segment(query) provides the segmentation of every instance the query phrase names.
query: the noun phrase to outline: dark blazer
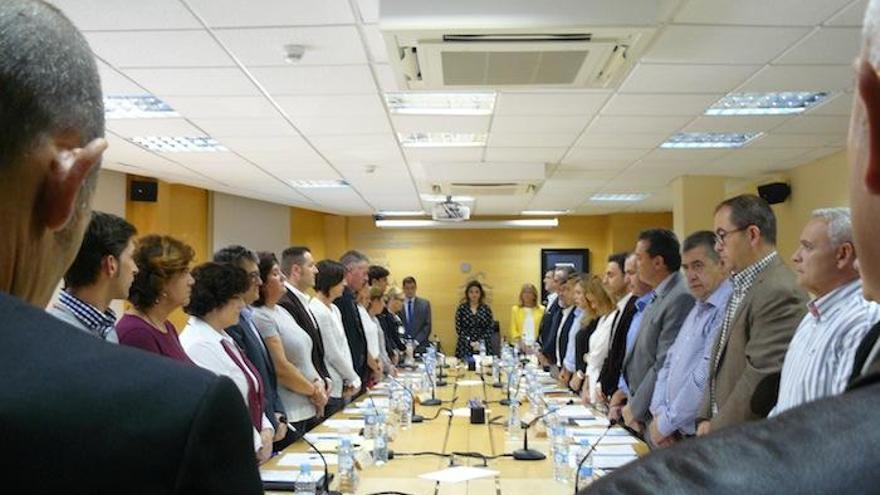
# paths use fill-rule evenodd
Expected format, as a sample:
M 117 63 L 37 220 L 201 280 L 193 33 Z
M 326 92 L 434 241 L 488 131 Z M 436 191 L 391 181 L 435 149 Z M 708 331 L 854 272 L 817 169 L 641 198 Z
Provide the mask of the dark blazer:
M 844 394 L 805 404 L 787 411 L 773 418 L 745 423 L 713 433 L 705 437 L 688 440 L 670 448 L 658 450 L 592 483 L 582 494 L 597 495 L 700 494 L 722 495 L 829 494 L 836 493 L 859 494 L 876 493 L 880 480 L 880 450 L 880 428 L 876 428 L 876 413 L 880 408 L 880 363 L 875 362 L 866 375 L 857 381 L 854 388 Z
M 680 328 L 695 302 L 694 298 L 688 291 L 684 277 L 680 272 L 674 272 L 661 291 L 657 292 L 655 300 L 648 305 L 642 318 L 638 335 L 631 353 L 627 354 L 624 360 L 624 371 L 630 391 L 628 403 L 636 420 L 643 422 L 647 420 L 657 374 L 664 364 L 667 351 L 674 341 Z
M 710 383 L 706 388 L 698 419 L 711 419 L 711 430 L 715 430 L 740 423 L 765 417 L 776 404 L 783 361 L 790 342 L 806 311 L 807 295 L 797 286 L 794 273 L 777 256 L 757 277 L 734 314 L 727 341 L 723 346 L 720 360 L 716 363 L 714 359 L 721 344 L 719 331 L 711 354 Z M 712 415 L 710 401 L 711 382 L 715 383 L 718 414 Z
M 854 382 L 860 377 L 862 369 L 864 366 L 880 335 L 880 323 L 877 323 L 872 327 L 864 337 L 858 348 L 854 358 L 853 366 L 851 374 L 850 383 Z
M 552 363 L 556 363 L 556 338 L 558 329 L 561 322 L 562 308 L 559 304 L 558 297 L 548 309 L 542 318 L 539 337 L 542 349 L 542 354 Z
M 134 348 L 106 343 L 6 294 L 0 293 L 0 417 L 0 436 L 4 450 L 3 489 L 5 493 L 35 493 L 142 494 L 174 493 L 251 494 L 263 493 L 253 448 L 252 426 L 239 391 L 230 379 Z
M 386 350 L 390 351 L 395 350 L 402 352 L 406 349 L 405 345 L 402 340 L 403 336 L 399 333 L 399 329 L 404 325 L 398 316 L 390 312 L 386 308 L 377 317 L 384 334 L 386 345 Z
M 286 416 L 286 412 L 277 392 L 277 377 L 274 365 L 266 347 L 255 333 L 247 328 L 247 322 L 244 316 L 240 316 L 239 323 L 225 330 L 244 352 L 261 376 L 264 387 L 264 410 L 273 427 L 277 427 L 277 419 L 273 412 Z
M 398 314 L 398 316 L 404 324 L 404 328 L 411 328 L 411 337 L 418 341 L 418 351 L 424 350 L 430 337 L 432 328 L 432 319 L 430 302 L 424 298 L 416 297 L 413 301 L 413 313 L 411 323 L 406 319 L 406 301 L 404 301 L 404 307 Z
M 362 379 L 363 383 L 366 384 L 366 379 L 369 375 L 369 369 L 367 365 L 367 346 L 363 327 L 357 307 L 357 302 L 354 292 L 347 286 L 342 295 L 333 302 L 339 308 L 341 315 L 344 329 L 352 357 L 352 361 L 354 369 Z
M 589 352 L 589 340 L 598 325 L 599 318 L 592 318 L 587 324 L 578 331 L 575 337 L 575 369 L 584 373 L 586 373 L 586 363 L 583 356 Z
M 310 337 L 312 341 L 312 362 L 318 374 L 325 379 L 330 377 L 325 360 L 325 353 L 323 345 L 323 341 L 320 334 L 320 330 L 307 309 L 293 291 L 288 289 L 282 297 L 278 304 L 290 313 L 296 322 Z
M 626 351 L 626 338 L 633 318 L 636 312 L 636 308 L 635 303 L 638 297 L 634 295 L 628 295 L 629 299 L 624 307 L 623 311 L 618 315 L 617 320 L 613 325 L 612 342 L 608 356 L 603 364 L 599 379 L 602 388 L 603 394 L 609 397 L 617 390 L 624 360 Z

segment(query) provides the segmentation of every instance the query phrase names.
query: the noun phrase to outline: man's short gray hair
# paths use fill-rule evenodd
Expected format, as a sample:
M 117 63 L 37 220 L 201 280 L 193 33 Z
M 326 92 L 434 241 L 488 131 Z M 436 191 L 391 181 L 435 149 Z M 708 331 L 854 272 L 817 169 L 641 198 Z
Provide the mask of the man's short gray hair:
M 344 253 L 340 259 L 340 263 L 345 266 L 346 270 L 350 270 L 353 265 L 358 264 L 364 262 L 369 263 L 369 258 L 362 253 L 356 250 L 350 250 Z
M 832 208 L 825 208 L 813 210 L 810 217 L 824 220 L 828 227 L 828 234 L 833 248 L 837 248 L 845 243 L 853 243 L 853 237 L 850 208 L 846 207 L 836 207 Z

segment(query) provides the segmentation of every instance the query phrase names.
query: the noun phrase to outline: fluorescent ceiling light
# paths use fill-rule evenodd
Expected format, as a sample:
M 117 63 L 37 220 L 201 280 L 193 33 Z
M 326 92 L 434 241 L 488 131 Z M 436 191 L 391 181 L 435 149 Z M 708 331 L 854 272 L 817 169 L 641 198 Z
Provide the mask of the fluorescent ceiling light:
M 173 118 L 181 116 L 166 103 L 158 98 L 150 95 L 140 95 L 138 96 L 105 96 L 104 101 L 105 119 L 136 119 L 159 118 Z
M 410 133 L 399 133 L 398 136 L 402 146 L 414 148 L 421 147 L 481 147 L 486 145 L 487 137 L 487 133 L 465 133 L 443 132 L 414 132 Z
M 638 202 L 643 200 L 648 197 L 648 194 L 640 193 L 598 193 L 591 196 L 590 201 L 615 202 Z
M 424 193 L 420 195 L 420 196 L 423 201 L 432 202 L 445 202 L 449 196 L 441 194 L 428 194 Z M 452 196 L 451 199 L 454 202 L 463 202 L 467 203 L 475 201 L 475 198 L 470 196 Z
M 422 210 L 414 210 L 410 211 L 400 210 L 380 210 L 377 214 L 380 216 L 390 216 L 388 217 L 397 216 L 422 216 L 427 214 Z
M 564 215 L 572 212 L 569 208 L 564 210 L 525 210 L 521 212 L 522 215 L 535 216 L 541 216 Z
M 376 220 L 375 224 L 378 228 L 401 229 L 455 229 L 462 230 L 485 229 L 528 229 L 549 228 L 558 227 L 558 219 L 553 218 L 537 219 L 495 220 L 475 220 L 459 222 L 446 222 L 431 220 L 399 219 L 387 220 Z
M 293 187 L 307 189 L 343 188 L 350 186 L 346 180 L 289 180 L 289 182 Z
M 131 137 L 132 142 L 140 145 L 150 150 L 160 152 L 224 152 L 228 150 L 215 139 L 210 137 L 188 137 L 166 136 L 146 136 L 142 137 Z
M 733 133 L 690 132 L 692 133 L 676 133 L 659 147 L 664 148 L 695 149 L 702 148 L 738 148 L 743 146 L 764 133 L 757 132 Z
M 384 93 L 386 103 L 391 113 L 406 115 L 462 115 L 471 116 L 490 115 L 493 111 L 496 97 L 496 93 Z
M 717 116 L 732 115 L 783 115 L 800 113 L 826 100 L 832 94 L 828 92 L 776 92 L 774 93 L 736 93 L 728 95 L 721 99 L 710 107 L 704 114 Z

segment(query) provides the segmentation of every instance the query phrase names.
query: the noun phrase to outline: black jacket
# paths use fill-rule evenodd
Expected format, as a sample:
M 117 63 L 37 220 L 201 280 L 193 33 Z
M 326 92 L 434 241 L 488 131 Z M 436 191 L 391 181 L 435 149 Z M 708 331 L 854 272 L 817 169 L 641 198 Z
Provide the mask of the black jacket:
M 390 312 L 386 308 L 383 312 L 376 316 L 382 328 L 386 344 L 386 350 L 390 351 L 395 350 L 402 352 L 406 349 L 399 331 L 403 324 L 398 316 Z
M 286 416 L 285 409 L 277 392 L 277 377 L 274 365 L 264 345 L 259 341 L 259 337 L 246 328 L 247 324 L 243 316 L 240 316 L 239 324 L 226 329 L 227 332 L 244 352 L 259 373 L 263 382 L 264 398 L 264 410 L 273 427 L 277 427 L 277 419 L 273 413 L 279 413 Z
M 352 357 L 352 361 L 354 369 L 363 380 L 364 384 L 369 374 L 369 369 L 367 365 L 367 348 L 365 336 L 356 301 L 355 294 L 350 288 L 346 287 L 342 295 L 333 302 L 338 307 L 340 311 L 344 329 Z
M 320 332 L 308 310 L 302 303 L 295 293 L 288 289 L 285 294 L 277 304 L 288 311 L 299 326 L 308 334 L 312 341 L 312 363 L 319 375 L 324 378 L 329 378 L 330 374 L 326 366 L 325 355 L 322 338 Z
M 619 316 L 613 327 L 612 341 L 607 358 L 604 362 L 599 377 L 599 382 L 605 395 L 610 397 L 617 389 L 622 370 L 626 352 L 626 339 L 631 322 L 636 312 L 635 302 L 639 298 L 632 296 L 625 306 L 623 311 Z
M 6 294 L 0 293 L 0 440 L 4 452 L 3 485 L 4 493 L 32 493 L 145 494 L 174 493 L 251 494 L 262 493 L 253 446 L 251 421 L 241 396 L 233 381 L 201 369 L 136 349 L 104 342 Z

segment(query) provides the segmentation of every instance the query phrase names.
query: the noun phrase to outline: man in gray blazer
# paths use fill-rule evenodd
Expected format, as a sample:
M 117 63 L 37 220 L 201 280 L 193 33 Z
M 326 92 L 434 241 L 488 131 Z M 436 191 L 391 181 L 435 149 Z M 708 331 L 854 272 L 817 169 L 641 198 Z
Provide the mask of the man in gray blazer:
M 694 304 L 694 299 L 687 288 L 686 281 L 679 271 L 681 264 L 680 244 L 674 232 L 664 229 L 649 229 L 640 233 L 635 251 L 637 257 L 639 278 L 653 288 L 654 299 L 645 310 L 631 351 L 626 354 L 623 373 L 628 387 L 627 404 L 623 409 L 623 419 L 629 427 L 638 432 L 642 432 L 649 418 L 649 409 L 657 376 L 664 363 L 668 349 L 673 343 L 684 320 Z
M 405 299 L 403 308 L 398 314 L 404 324 L 404 328 L 406 333 L 406 338 L 418 341 L 416 352 L 422 352 L 426 347 L 431 333 L 432 319 L 430 302 L 423 298 L 417 297 L 416 293 L 417 289 L 417 284 L 415 278 L 411 276 L 407 276 L 403 281 L 403 290 L 405 295 Z

